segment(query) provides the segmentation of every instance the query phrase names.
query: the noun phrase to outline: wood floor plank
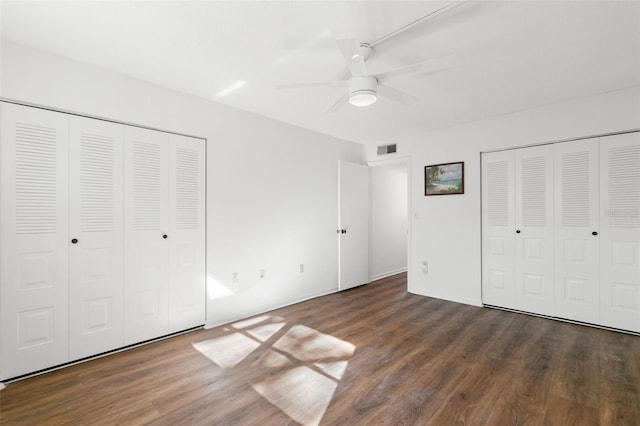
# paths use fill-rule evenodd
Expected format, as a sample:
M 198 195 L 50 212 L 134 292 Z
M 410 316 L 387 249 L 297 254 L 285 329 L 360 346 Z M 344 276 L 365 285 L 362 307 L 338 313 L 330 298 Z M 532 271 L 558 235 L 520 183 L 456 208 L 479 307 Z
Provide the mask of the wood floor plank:
M 602 398 L 600 406 L 600 425 L 636 425 L 640 424 L 640 386 L 625 383 L 621 383 L 615 380 L 605 380 L 602 385 L 601 392 Z
M 598 409 L 580 404 L 574 401 L 559 397 L 555 397 L 552 404 L 547 407 L 543 424 L 545 425 L 582 426 L 596 426 L 600 424 Z M 605 423 L 608 424 L 616 424 L 614 423 Z
M 640 424 L 640 337 L 497 310 L 470 306 L 406 293 L 406 274 L 398 274 L 361 287 L 326 296 L 211 329 L 195 331 L 13 383 L 0 392 L 0 424 L 21 425 L 63 424 L 68 425 L 104 424 L 197 425 L 287 425 L 304 424 L 351 425 L 634 425 Z

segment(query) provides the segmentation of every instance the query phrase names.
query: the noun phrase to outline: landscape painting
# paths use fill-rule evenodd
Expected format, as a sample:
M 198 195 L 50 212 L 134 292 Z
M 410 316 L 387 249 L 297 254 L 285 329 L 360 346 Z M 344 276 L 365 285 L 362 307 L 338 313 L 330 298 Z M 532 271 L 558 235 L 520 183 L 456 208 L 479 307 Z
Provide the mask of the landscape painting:
M 448 163 L 425 166 L 425 196 L 463 194 L 464 192 L 464 162 L 457 162 L 455 163 Z

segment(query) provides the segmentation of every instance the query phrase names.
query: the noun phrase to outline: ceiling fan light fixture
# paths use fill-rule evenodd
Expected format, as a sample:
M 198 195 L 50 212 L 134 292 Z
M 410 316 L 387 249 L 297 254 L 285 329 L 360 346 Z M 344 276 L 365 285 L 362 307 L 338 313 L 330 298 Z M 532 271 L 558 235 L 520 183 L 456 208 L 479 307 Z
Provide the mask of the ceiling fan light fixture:
M 350 82 L 349 89 L 349 103 L 354 106 L 361 107 L 369 106 L 376 102 L 377 98 L 377 93 L 378 83 L 375 77 L 371 76 L 353 76 Z
M 349 101 L 351 105 L 355 106 L 362 107 L 370 106 L 377 101 L 377 96 L 376 91 L 370 90 L 362 90 L 350 93 L 349 97 Z

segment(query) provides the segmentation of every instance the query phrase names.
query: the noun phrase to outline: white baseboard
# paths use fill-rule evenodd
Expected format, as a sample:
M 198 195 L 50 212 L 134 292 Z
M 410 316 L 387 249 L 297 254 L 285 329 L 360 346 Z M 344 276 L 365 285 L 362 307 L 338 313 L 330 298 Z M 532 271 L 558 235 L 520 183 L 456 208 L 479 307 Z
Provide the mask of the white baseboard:
M 407 272 L 407 267 L 403 267 L 405 268 L 400 268 L 395 270 L 382 273 L 374 275 L 370 277 L 370 281 L 374 281 L 401 273 Z
M 264 314 L 271 311 L 306 301 L 312 299 L 326 295 L 338 292 L 339 291 L 336 287 L 331 289 L 324 290 L 302 297 L 304 298 L 292 300 L 276 306 L 267 308 L 262 310 L 240 316 L 219 322 L 208 322 L 204 324 L 204 329 L 208 329 L 223 325 L 242 320 L 250 318 L 254 316 Z
M 455 296 L 449 294 L 439 293 L 416 292 L 409 287 L 408 292 L 413 294 L 445 300 L 453 302 L 460 303 L 473 306 L 482 307 L 483 305 L 481 299 L 470 298 Z

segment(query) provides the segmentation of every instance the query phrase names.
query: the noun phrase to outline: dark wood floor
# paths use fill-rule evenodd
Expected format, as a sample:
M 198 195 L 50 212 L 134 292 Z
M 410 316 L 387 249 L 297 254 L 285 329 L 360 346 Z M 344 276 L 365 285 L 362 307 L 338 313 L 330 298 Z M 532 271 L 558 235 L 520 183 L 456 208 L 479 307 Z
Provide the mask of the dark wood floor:
M 10 384 L 0 392 L 0 422 L 8 424 L 64 424 L 259 425 L 319 424 L 518 425 L 640 425 L 640 337 L 491 309 L 473 307 L 406 293 L 406 276 L 398 275 L 361 287 L 280 309 L 252 319 L 209 330 L 201 330 Z

